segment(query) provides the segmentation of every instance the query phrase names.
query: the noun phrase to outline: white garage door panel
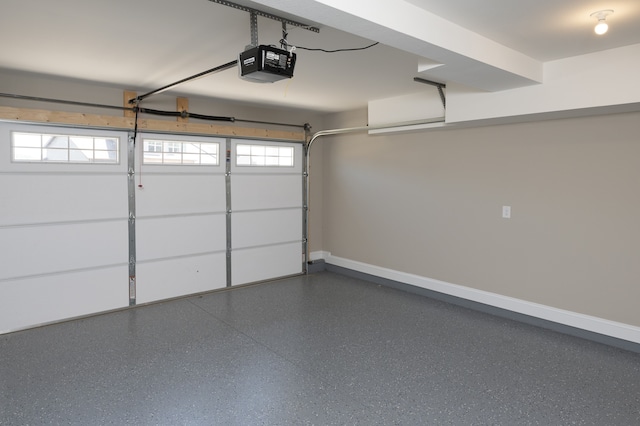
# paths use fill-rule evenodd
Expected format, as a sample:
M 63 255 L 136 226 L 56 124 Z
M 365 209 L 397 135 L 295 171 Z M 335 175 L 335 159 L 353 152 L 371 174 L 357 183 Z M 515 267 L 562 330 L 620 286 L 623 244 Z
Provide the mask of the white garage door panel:
M 137 264 L 137 303 L 146 303 L 154 301 L 222 288 L 226 286 L 226 253 L 207 255 L 176 259 L 165 260 L 156 262 L 142 262 Z
M 226 216 L 222 214 L 180 217 L 138 219 L 136 223 L 137 247 L 137 260 L 140 261 L 216 251 L 224 251 L 226 247 Z
M 234 214 L 232 224 L 232 248 L 241 248 L 296 241 L 301 242 L 302 238 L 302 210 L 298 208 L 289 210 L 274 210 L 250 212 L 241 212 Z
M 226 252 L 227 220 L 225 163 L 223 154 L 219 165 L 169 164 L 143 164 L 135 183 L 142 183 L 143 189 L 136 189 L 136 303 L 145 303 L 226 287 Z M 218 153 L 225 153 L 225 139 L 182 135 L 142 134 L 142 141 L 149 140 L 171 142 L 218 143 Z M 139 143 L 138 148 L 142 148 L 145 143 Z M 136 155 L 144 155 L 141 150 Z
M 288 208 L 301 207 L 302 203 L 302 180 L 300 175 L 236 175 L 231 176 L 232 184 L 232 210 L 244 210 L 278 208 Z
M 180 175 L 176 174 L 158 175 L 142 175 L 143 189 L 136 189 L 136 208 L 138 217 L 150 215 L 166 215 L 221 212 L 226 212 L 226 187 L 224 175 Z
M 110 219 L 120 217 L 126 217 L 128 212 L 126 191 L 127 179 L 126 175 L 78 175 L 40 174 L 33 173 L 29 174 L 10 174 L 3 178 L 3 183 L 0 187 L 0 225 L 82 220 L 87 218 L 96 219 Z
M 302 273 L 302 255 L 300 242 L 280 245 L 269 247 L 234 250 L 232 254 L 232 281 L 234 285 L 248 283 L 261 280 Z
M 0 251 L 3 255 L 0 271 L 0 279 L 4 278 L 26 276 L 62 271 L 128 263 L 128 234 L 126 218 L 118 221 L 91 223 L 80 223 L 60 225 L 34 226 L 4 228 L 0 229 Z
M 128 269 L 126 265 L 117 267 L 25 279 L 5 281 L 0 282 L 0 333 L 4 333 L 27 327 L 79 316 L 125 307 L 128 305 L 128 295 L 126 288 L 122 291 L 122 281 L 128 274 Z

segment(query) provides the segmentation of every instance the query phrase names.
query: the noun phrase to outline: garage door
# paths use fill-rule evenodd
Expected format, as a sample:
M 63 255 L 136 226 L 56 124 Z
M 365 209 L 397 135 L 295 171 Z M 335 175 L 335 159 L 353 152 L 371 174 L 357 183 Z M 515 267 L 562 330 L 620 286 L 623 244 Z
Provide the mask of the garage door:
M 215 138 L 143 134 L 137 150 L 138 163 L 136 199 L 136 304 L 295 274 L 302 272 L 302 145 L 262 141 L 234 140 Z
M 135 145 L 126 132 L 0 123 L 0 263 L 0 333 L 138 304 L 301 273 L 303 269 L 303 164 L 302 145 L 264 141 L 151 134 L 139 134 Z
M 227 282 L 226 265 L 226 222 L 225 139 L 215 138 L 143 134 L 137 143 L 136 210 L 136 303 L 143 303 L 226 287 Z
M 303 210 L 303 177 L 302 144 L 297 144 L 239 140 L 232 140 L 230 156 L 231 251 L 231 283 L 235 285 L 301 273 L 303 269 L 303 228 L 302 224 Z
M 122 290 L 123 277 L 128 276 L 127 225 L 128 212 L 127 201 L 126 133 L 0 123 L 0 264 L 0 333 L 76 316 L 128 306 L 128 293 Z

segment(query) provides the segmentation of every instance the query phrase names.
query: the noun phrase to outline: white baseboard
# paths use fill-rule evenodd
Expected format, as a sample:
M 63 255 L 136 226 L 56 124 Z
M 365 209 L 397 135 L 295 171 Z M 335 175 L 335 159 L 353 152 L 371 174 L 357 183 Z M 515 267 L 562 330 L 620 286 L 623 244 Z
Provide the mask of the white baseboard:
M 572 327 L 640 344 L 640 327 L 630 325 L 548 306 L 467 287 L 407 273 L 334 256 L 329 252 L 314 252 L 323 254 L 326 263 L 378 277 L 438 292 L 476 302 L 553 322 Z
M 327 261 L 326 260 L 331 254 L 330 252 L 324 251 L 315 251 L 309 253 L 309 261 L 323 260 Z

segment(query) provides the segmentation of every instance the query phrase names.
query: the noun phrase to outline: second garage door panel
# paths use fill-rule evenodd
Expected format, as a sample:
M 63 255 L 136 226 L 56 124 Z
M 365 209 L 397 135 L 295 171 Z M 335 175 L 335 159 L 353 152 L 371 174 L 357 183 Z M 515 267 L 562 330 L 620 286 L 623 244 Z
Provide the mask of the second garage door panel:
M 303 153 L 301 144 L 233 140 L 231 146 L 230 170 L 231 218 L 231 281 L 234 285 L 270 279 L 302 272 L 303 206 Z
M 136 275 L 136 303 L 143 303 L 212 290 L 226 286 L 226 197 L 225 166 L 218 154 L 223 151 L 226 141 L 220 138 L 194 137 L 170 135 L 142 134 L 138 154 L 143 159 L 136 194 L 136 254 L 137 258 Z
M 300 242 L 302 226 L 302 219 L 301 208 L 296 209 L 243 212 L 236 213 L 233 217 L 232 230 L 234 248 L 243 248 L 293 242 Z

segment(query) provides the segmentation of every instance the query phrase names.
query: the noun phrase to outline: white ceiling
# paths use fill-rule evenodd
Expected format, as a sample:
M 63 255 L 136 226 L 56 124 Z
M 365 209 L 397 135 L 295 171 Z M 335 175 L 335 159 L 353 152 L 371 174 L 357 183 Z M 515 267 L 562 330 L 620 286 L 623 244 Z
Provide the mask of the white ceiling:
M 634 0 L 488 0 L 477 1 L 471 0 L 458 1 L 436 0 L 405 0 L 470 30 L 540 61 L 549 61 L 634 44 L 640 43 L 640 1 Z M 603 9 L 611 9 L 615 12 L 607 18 L 611 30 L 604 36 L 596 36 L 593 31 L 596 21 L 590 14 Z
M 1 0 L 0 5 L 0 68 L 99 82 L 141 92 L 154 89 L 233 60 L 250 40 L 249 14 L 208 0 Z M 312 52 L 299 49 L 294 78 L 271 84 L 258 84 L 239 80 L 236 69 L 223 71 L 179 86 L 170 92 L 179 95 L 213 97 L 251 103 L 323 111 L 346 110 L 365 106 L 368 101 L 406 94 L 420 90 L 437 92 L 431 87 L 413 82 L 414 76 L 431 77 L 443 82 L 464 80 L 465 63 L 442 49 L 436 53 L 430 40 L 415 37 L 397 29 L 388 33 L 380 23 L 375 24 L 331 5 L 338 0 L 235 0 L 240 3 L 319 26 L 320 34 L 289 26 L 289 42 L 294 45 L 330 49 L 362 47 L 378 40 L 384 43 L 363 51 L 332 53 Z M 376 10 L 400 10 L 410 4 L 425 10 L 428 17 L 442 18 L 442 45 L 447 44 L 448 30 L 454 36 L 459 26 L 478 41 L 489 39 L 534 64 L 627 45 L 640 43 L 640 0 L 545 0 L 525 1 L 503 0 L 377 0 L 346 3 L 353 9 L 367 7 L 373 14 Z M 281 24 L 263 17 L 258 20 L 260 44 L 278 44 L 281 37 Z M 588 14 L 601 9 L 614 9 L 615 13 L 608 19 L 611 28 L 606 36 L 598 37 L 593 34 L 594 19 Z M 418 73 L 418 64 L 437 58 L 446 65 L 433 73 Z M 39 96 L 38 88 L 34 87 L 29 95 Z M 482 79 L 485 74 L 469 68 Z M 486 77 L 504 80 L 500 74 L 492 76 Z M 488 70 L 492 73 L 496 67 L 489 63 Z M 452 58 L 449 64 L 441 58 Z

